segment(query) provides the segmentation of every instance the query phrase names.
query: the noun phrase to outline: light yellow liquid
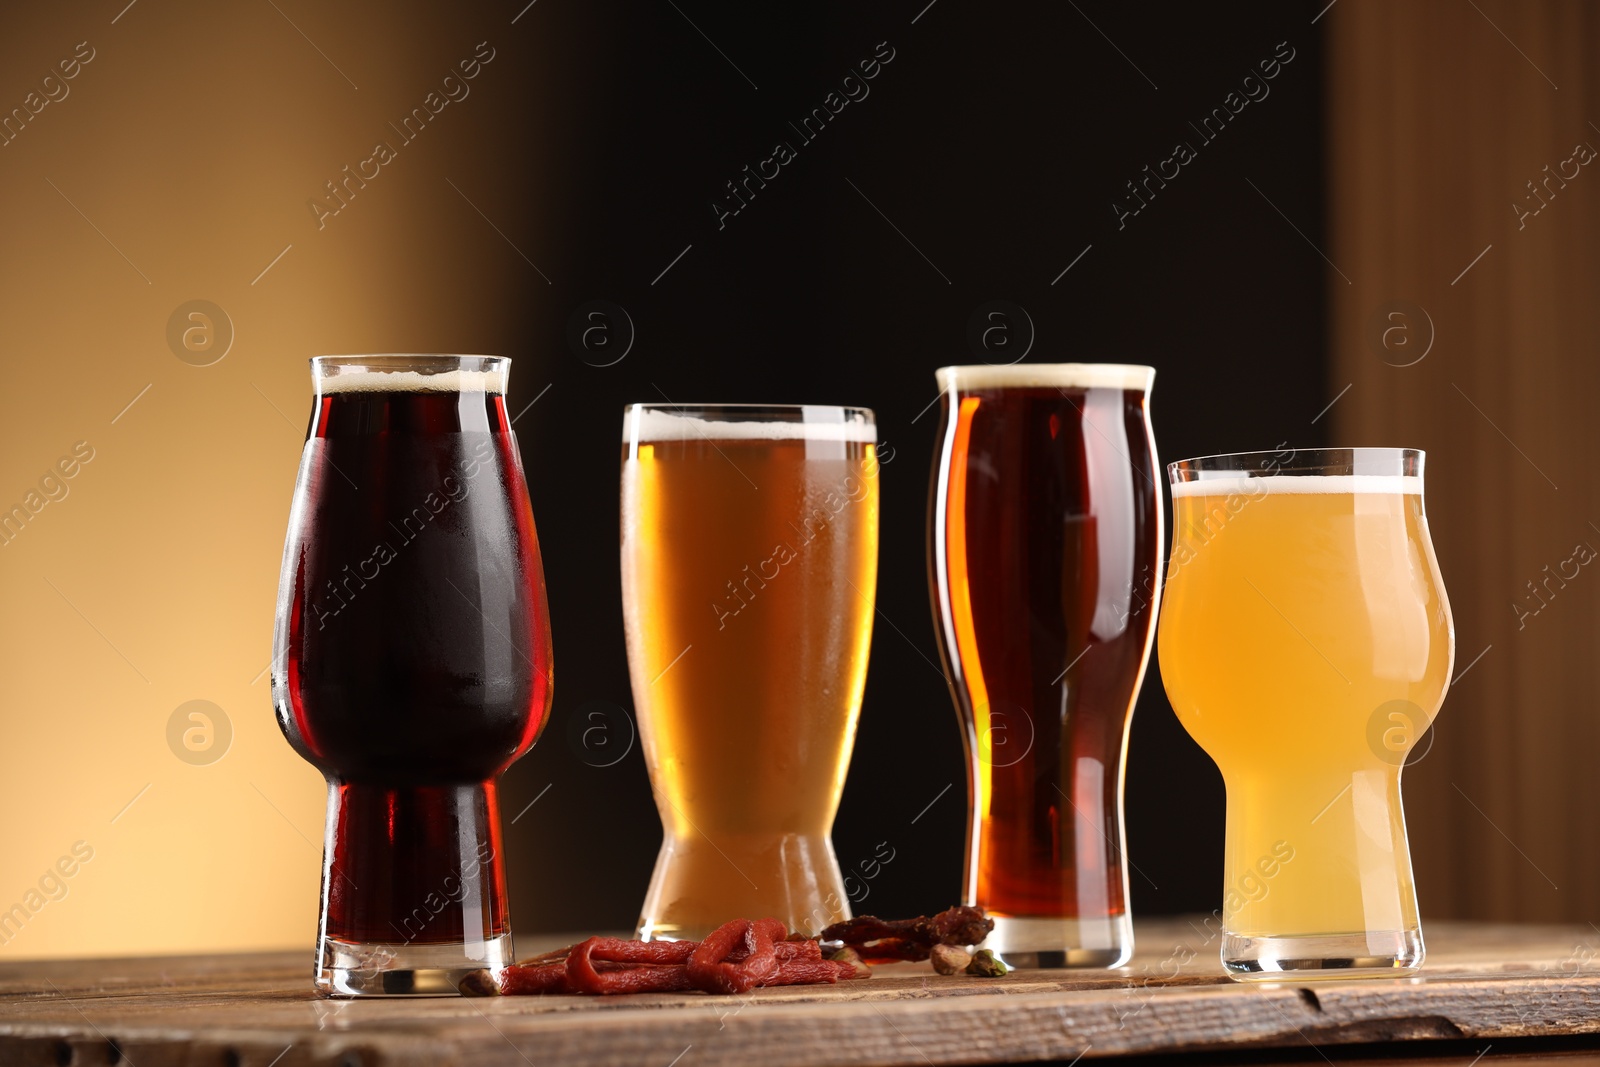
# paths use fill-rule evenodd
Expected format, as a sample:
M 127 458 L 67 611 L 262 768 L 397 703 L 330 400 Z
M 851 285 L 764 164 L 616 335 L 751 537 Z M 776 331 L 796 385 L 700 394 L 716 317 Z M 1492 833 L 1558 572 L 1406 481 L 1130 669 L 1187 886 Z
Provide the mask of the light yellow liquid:
M 1405 755 L 1438 711 L 1451 675 L 1454 629 L 1425 520 L 1420 478 L 1280 476 L 1178 486 L 1174 494 L 1175 531 L 1158 637 L 1162 679 L 1180 721 L 1219 766 L 1228 790 L 1223 916 L 1228 932 L 1247 937 L 1295 937 L 1418 930 L 1416 902 L 1400 798 L 1400 775 Z

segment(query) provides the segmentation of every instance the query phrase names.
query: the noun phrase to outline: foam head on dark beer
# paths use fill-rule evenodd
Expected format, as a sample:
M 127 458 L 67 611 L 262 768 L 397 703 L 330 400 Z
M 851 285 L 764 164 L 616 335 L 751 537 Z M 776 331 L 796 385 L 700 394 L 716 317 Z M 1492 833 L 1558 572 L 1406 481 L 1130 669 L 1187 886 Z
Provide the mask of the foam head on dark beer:
M 344 369 L 319 376 L 318 387 L 321 394 L 367 392 L 477 392 L 504 393 L 507 369 L 501 366 L 486 370 L 455 369 L 431 373 L 415 370 L 377 370 L 362 368 Z
M 1149 392 L 1156 370 L 1142 365 L 1079 363 L 1049 364 L 1020 364 L 1002 365 L 964 365 L 939 368 L 934 374 L 941 391 L 965 391 L 1016 388 L 1099 389 L 1103 388 Z
M 480 393 L 504 394 L 511 360 L 502 356 L 422 353 L 387 353 L 315 357 L 312 361 L 313 377 L 319 395 L 342 393 Z

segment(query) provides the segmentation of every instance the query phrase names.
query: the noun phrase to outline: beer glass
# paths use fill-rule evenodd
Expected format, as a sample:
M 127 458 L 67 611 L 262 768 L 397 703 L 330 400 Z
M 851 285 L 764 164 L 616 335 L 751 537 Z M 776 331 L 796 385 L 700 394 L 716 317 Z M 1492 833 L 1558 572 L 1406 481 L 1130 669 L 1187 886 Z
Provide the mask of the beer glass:
M 1148 367 L 1099 364 L 1022 365 L 945 367 L 937 372 L 944 410 L 929 509 L 930 589 L 945 668 L 960 719 L 968 760 L 969 807 L 964 901 L 987 909 L 996 925 L 986 944 L 1014 966 L 1120 966 L 1133 954 L 1122 807 L 1127 731 L 1149 654 L 1159 592 L 1162 517 L 1147 400 L 1155 371 Z
M 292 505 L 279 588 L 272 669 L 273 698 L 280 726 L 294 749 L 325 775 L 329 786 L 315 987 L 326 996 L 452 993 L 465 970 L 503 966 L 512 959 L 495 779 L 531 746 L 547 720 L 551 691 L 551 645 L 542 567 L 527 489 L 503 394 L 510 361 L 496 356 L 319 357 L 311 362 L 316 394 Z
M 643 749 L 665 834 L 638 924 L 640 939 L 698 939 L 733 917 L 774 916 L 791 930 L 811 935 L 851 914 L 830 837 L 851 750 L 865 678 L 874 609 L 879 521 L 875 418 L 869 410 L 843 407 L 637 404 L 626 409 L 623 429 L 621 536 L 622 598 L 631 678 Z
M 1454 631 L 1423 508 L 1423 453 L 1410 449 L 1358 448 L 1204 457 L 1170 465 L 1175 530 L 1159 637 L 1162 678 L 1180 721 L 1217 764 L 1227 788 L 1222 957 L 1227 970 L 1240 980 L 1413 974 L 1424 955 L 1400 796 L 1404 759 L 1441 705 L 1453 669 Z

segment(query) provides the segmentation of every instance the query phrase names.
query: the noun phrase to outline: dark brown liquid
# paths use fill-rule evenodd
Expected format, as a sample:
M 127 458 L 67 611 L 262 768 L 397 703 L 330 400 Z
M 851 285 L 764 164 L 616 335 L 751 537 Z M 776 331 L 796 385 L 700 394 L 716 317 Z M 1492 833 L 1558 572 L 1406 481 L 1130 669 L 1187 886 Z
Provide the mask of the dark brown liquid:
M 987 792 L 988 810 L 973 813 L 968 868 L 969 902 L 1014 917 L 1114 917 L 1126 910 L 1120 804 L 1124 737 L 1152 636 L 1159 576 L 1161 517 L 1153 448 L 1141 390 L 1008 388 L 946 395 L 943 429 L 946 462 L 936 469 L 930 516 L 932 592 L 946 664 L 968 740 L 974 801 Z
M 286 649 L 285 676 L 273 678 L 280 724 L 293 747 L 329 777 L 331 841 L 324 886 L 327 936 L 347 941 L 441 943 L 497 936 L 508 930 L 494 778 L 530 747 L 547 719 L 550 697 L 551 645 L 541 563 L 526 487 L 501 395 L 478 392 L 350 392 L 324 396 L 312 418 L 289 537 L 278 634 Z

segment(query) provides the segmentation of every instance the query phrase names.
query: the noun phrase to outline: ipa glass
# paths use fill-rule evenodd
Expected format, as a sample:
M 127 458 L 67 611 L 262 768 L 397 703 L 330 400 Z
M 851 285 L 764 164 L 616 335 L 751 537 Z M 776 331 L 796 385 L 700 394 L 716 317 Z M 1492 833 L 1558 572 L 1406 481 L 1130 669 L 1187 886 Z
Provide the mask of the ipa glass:
M 963 730 L 970 775 L 964 902 L 985 908 L 996 924 L 986 944 L 1014 966 L 1120 966 L 1133 954 L 1122 806 L 1127 732 L 1149 655 L 1159 593 L 1162 517 L 1147 399 L 1155 372 L 1149 367 L 1099 364 L 1018 365 L 945 367 L 937 372 L 944 408 L 928 515 L 930 588 L 945 667 Z
M 839 407 L 639 404 L 626 409 L 623 430 L 621 541 L 622 596 L 631 680 L 643 748 L 665 835 L 637 928 L 641 939 L 699 939 L 733 916 L 773 916 L 806 936 L 851 915 L 830 835 L 851 752 L 867 666 L 876 583 L 879 516 L 875 420 L 870 410 Z
M 1216 762 L 1227 789 L 1222 959 L 1234 978 L 1265 979 L 1410 975 L 1424 955 L 1399 787 L 1406 757 L 1441 705 L 1453 669 L 1453 624 L 1423 508 L 1423 453 L 1410 449 L 1356 448 L 1204 457 L 1170 465 L 1175 530 L 1158 642 L 1163 681 L 1181 723 Z
M 450 994 L 465 971 L 502 966 L 512 957 L 495 778 L 532 745 L 547 718 L 551 693 L 551 644 L 542 566 L 524 475 L 503 396 L 510 361 L 496 356 L 321 357 L 312 361 L 315 398 L 293 500 L 279 586 L 272 670 L 273 697 L 280 726 L 296 751 L 323 772 L 329 788 L 315 985 L 323 995 Z

